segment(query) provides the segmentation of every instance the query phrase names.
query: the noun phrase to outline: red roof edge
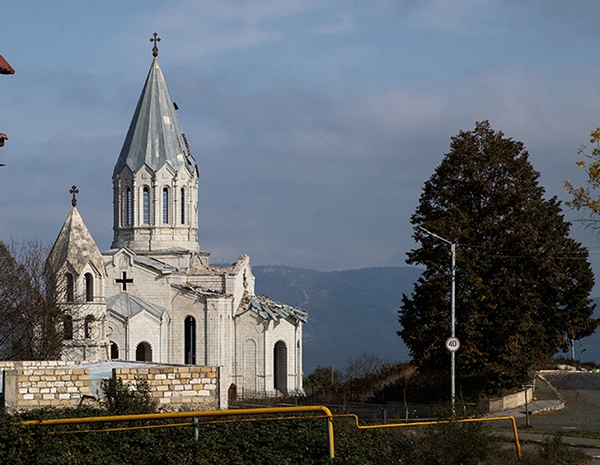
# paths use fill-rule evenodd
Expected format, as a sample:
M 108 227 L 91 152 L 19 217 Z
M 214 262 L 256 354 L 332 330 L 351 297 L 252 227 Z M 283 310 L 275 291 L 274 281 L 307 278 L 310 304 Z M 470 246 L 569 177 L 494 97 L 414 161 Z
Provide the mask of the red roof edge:
M 0 74 L 11 75 L 9 74 L 14 74 L 15 72 L 14 68 L 6 61 L 2 55 L 0 55 Z

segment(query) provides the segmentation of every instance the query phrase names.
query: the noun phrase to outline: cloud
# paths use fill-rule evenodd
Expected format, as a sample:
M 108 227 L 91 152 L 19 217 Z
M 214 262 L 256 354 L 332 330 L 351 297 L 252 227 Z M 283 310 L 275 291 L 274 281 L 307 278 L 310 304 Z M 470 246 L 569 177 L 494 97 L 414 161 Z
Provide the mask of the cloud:
M 345 33 L 350 31 L 354 29 L 354 21 L 352 16 L 350 13 L 342 12 L 337 12 L 335 15 L 335 23 L 319 27 L 314 31 L 318 35 L 333 35 L 341 33 Z
M 208 54 L 247 49 L 285 39 L 287 29 L 280 24 L 294 17 L 320 8 L 319 2 L 310 0 L 299 2 L 291 0 L 259 0 L 255 1 L 235 0 L 225 0 L 216 2 L 205 0 L 182 0 L 166 4 L 163 8 L 151 9 L 135 17 L 129 30 L 119 35 L 114 42 L 115 46 L 120 43 L 131 43 L 142 34 L 148 34 L 148 25 L 151 24 L 161 37 L 168 39 L 178 47 L 169 47 L 166 43 L 162 45 L 172 56 L 182 61 L 195 60 Z

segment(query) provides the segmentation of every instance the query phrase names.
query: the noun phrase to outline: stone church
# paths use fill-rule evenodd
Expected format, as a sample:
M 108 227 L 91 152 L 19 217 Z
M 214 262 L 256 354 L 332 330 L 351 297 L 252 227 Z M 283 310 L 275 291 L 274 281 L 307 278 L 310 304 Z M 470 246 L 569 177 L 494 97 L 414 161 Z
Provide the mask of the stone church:
M 158 51 L 154 40 L 154 58 L 113 173 L 114 237 L 110 250 L 100 251 L 78 212 L 75 186 L 69 191 L 73 194 L 72 208 L 49 255 L 45 273 L 52 279 L 67 310 L 65 321 L 63 360 L 115 360 L 223 366 L 230 392 L 252 396 L 302 393 L 302 328 L 307 319 L 307 312 L 254 294 L 255 281 L 248 256 L 243 255 L 230 267 L 209 266 L 209 253 L 201 249 L 198 240 L 198 191 L 199 171 L 177 116 L 177 107 L 171 98 L 157 59 Z

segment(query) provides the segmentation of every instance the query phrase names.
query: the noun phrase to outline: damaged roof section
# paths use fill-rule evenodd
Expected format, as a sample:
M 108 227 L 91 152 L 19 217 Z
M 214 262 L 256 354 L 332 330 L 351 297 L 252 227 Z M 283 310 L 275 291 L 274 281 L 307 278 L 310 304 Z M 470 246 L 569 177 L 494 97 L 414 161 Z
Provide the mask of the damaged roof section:
M 304 310 L 275 301 L 266 296 L 260 296 L 245 294 L 237 311 L 235 316 L 239 316 L 250 310 L 264 319 L 271 319 L 275 321 L 282 319 L 292 318 L 301 322 L 306 323 L 308 319 L 308 313 Z
M 192 292 L 203 296 L 207 296 L 224 295 L 224 293 L 223 292 L 218 290 L 205 288 L 198 286 L 193 286 L 187 285 L 189 286 L 184 286 L 183 288 Z

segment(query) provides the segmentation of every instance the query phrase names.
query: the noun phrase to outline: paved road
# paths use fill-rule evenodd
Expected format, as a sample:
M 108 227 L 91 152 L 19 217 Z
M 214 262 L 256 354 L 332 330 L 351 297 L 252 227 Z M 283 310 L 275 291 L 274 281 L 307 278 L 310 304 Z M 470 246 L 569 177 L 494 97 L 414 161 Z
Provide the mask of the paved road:
M 569 429 L 580 429 L 596 431 L 600 431 L 600 373 L 556 372 L 543 375 L 558 392 L 565 405 L 563 409 L 532 416 L 530 420 L 532 425 L 538 428 L 544 428 L 560 430 L 567 433 Z
M 544 378 L 550 383 L 550 387 L 537 379 L 536 401 L 531 404 L 530 411 L 540 412 L 530 416 L 530 423 L 534 428 L 554 430 L 563 434 L 563 441 L 585 451 L 593 459 L 587 465 L 600 465 L 600 439 L 589 439 L 569 437 L 569 431 L 577 429 L 581 430 L 600 431 L 600 373 L 558 372 L 543 373 Z M 520 428 L 519 434 L 521 440 L 541 442 L 546 437 L 542 434 L 531 433 Z M 524 407 L 503 413 L 517 417 L 517 423 L 521 428 L 525 423 Z

